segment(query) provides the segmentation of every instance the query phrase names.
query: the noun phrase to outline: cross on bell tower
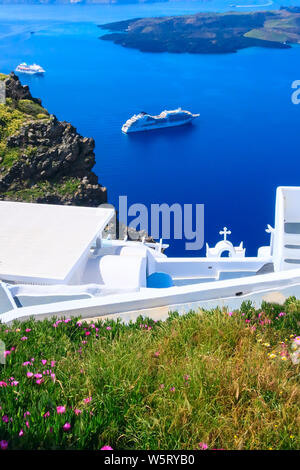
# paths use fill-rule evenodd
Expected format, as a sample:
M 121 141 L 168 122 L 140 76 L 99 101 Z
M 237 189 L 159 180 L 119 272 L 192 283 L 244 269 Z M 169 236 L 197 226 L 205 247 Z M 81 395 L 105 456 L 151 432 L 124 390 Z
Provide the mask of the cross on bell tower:
M 224 241 L 228 240 L 227 239 L 227 235 L 230 235 L 231 233 L 231 231 L 226 228 L 228 227 L 224 227 L 222 232 L 221 230 L 219 233 L 220 235 L 224 235 Z

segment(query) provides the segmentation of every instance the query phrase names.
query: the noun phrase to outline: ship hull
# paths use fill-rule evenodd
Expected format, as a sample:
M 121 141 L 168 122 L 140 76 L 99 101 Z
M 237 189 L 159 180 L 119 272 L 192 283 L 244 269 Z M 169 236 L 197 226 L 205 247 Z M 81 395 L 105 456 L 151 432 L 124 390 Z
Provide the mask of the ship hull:
M 188 124 L 192 121 L 197 117 L 199 116 L 193 116 L 189 119 L 181 122 L 174 122 L 158 123 L 153 126 L 136 128 L 125 128 L 125 126 L 122 127 L 122 132 L 127 134 L 132 133 L 141 132 L 152 131 L 165 128 L 175 127 L 182 126 Z

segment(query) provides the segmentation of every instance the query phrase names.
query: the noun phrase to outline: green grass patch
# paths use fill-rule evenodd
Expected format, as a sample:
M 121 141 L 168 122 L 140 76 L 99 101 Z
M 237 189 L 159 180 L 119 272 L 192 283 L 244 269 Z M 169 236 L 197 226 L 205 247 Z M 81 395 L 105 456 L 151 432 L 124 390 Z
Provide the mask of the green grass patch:
M 2 194 L 12 199 L 21 200 L 25 202 L 34 202 L 37 198 L 44 197 L 46 192 L 52 195 L 66 196 L 68 195 L 73 196 L 76 191 L 78 190 L 81 183 L 80 179 L 76 178 L 67 178 L 61 182 L 41 181 L 30 187 L 19 190 L 8 191 Z M 34 155 L 35 149 L 31 148 L 30 151 L 33 152 L 27 156 Z
M 8 77 L 8 75 L 1 73 L 0 74 L 0 81 L 3 81 L 7 79 Z
M 30 100 L 18 100 L 17 105 L 18 109 L 24 114 L 31 115 L 35 117 L 42 116 L 43 118 L 48 116 L 48 111 L 38 104 Z
M 243 303 L 239 311 L 220 310 L 193 312 L 181 317 L 173 313 L 165 323 L 140 318 L 134 323 L 127 325 L 111 321 L 88 323 L 74 319 L 16 322 L 12 326 L 0 325 L 0 339 L 4 341 L 7 354 L 5 365 L 0 366 L 0 439 L 7 441 L 9 449 L 99 449 L 106 444 L 116 449 L 199 449 L 199 443 L 206 443 L 209 449 L 299 449 L 299 402 L 300 398 L 299 367 L 291 362 L 291 347 L 299 333 L 300 315 L 300 303 L 292 297 L 283 307 L 265 304 L 257 311 L 250 303 Z
M 0 165 L 0 167 L 5 167 L 3 168 L 8 169 L 12 167 L 15 162 L 19 159 L 21 151 L 17 148 L 7 148 L 5 142 L 0 142 L 0 156 L 2 159 Z

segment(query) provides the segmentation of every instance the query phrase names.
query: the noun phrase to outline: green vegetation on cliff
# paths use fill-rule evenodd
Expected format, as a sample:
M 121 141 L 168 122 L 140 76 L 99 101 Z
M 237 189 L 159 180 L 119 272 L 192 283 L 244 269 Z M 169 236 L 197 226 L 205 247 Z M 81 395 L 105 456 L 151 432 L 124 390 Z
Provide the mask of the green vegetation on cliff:
M 80 189 L 81 181 L 79 178 L 64 178 L 61 182 L 57 182 L 41 181 L 32 186 L 22 189 L 5 192 L 5 196 L 9 199 L 17 198 L 19 201 L 30 202 L 34 202 L 38 199 L 45 197 L 45 195 L 50 196 L 59 196 L 63 197 L 70 194 L 74 194 Z
M 20 157 L 21 153 L 20 148 L 10 148 L 7 144 L 7 138 L 17 133 L 21 127 L 29 123 L 34 120 L 43 119 L 49 117 L 48 111 L 38 104 L 33 102 L 30 100 L 23 100 L 15 101 L 11 98 L 6 98 L 6 104 L 0 104 L 0 159 L 2 168 L 2 172 L 11 167 L 16 160 Z M 30 149 L 28 149 L 29 153 Z
M 0 80 L 4 81 L 6 89 L 6 104 L 0 104 L 0 199 L 18 200 L 23 201 L 97 206 L 102 203 L 106 202 L 106 189 L 99 184 L 97 176 L 92 172 L 95 160 L 93 139 L 82 137 L 70 123 L 58 121 L 54 115 L 49 115 L 48 111 L 43 107 L 40 100 L 32 97 L 28 87 L 22 85 L 17 76 L 13 73 L 8 76 L 1 73 Z

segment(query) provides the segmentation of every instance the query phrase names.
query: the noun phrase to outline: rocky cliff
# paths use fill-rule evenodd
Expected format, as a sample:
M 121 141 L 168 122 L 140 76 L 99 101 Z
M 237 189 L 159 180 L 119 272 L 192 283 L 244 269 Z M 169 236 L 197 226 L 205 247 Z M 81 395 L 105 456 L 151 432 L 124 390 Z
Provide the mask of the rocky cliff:
M 5 83 L 6 93 L 6 104 L 0 104 L 0 199 L 69 204 L 91 206 L 96 206 L 107 201 L 107 190 L 98 183 L 98 178 L 92 170 L 95 163 L 94 140 L 90 138 L 82 137 L 70 123 L 60 121 L 53 115 L 49 115 L 39 99 L 33 98 L 27 86 L 22 86 L 16 74 L 12 73 L 8 76 L 0 74 L 0 80 Z

